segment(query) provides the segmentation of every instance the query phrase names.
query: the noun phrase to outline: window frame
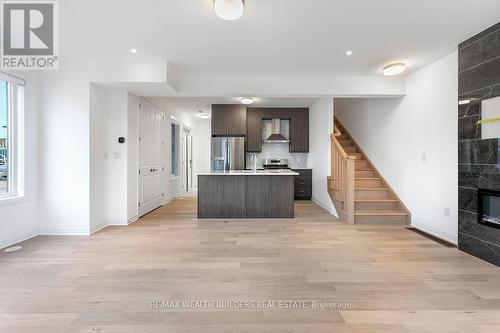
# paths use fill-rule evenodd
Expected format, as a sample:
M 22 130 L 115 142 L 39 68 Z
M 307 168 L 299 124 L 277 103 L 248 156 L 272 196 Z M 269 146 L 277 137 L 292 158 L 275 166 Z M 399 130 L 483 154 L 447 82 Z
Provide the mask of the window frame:
M 19 78 L 13 76 L 11 80 L 10 75 L 0 72 L 0 80 L 7 84 L 7 168 L 7 193 L 0 193 L 0 206 L 24 200 L 25 195 L 24 188 L 24 151 L 25 147 L 24 142 L 24 82 Z

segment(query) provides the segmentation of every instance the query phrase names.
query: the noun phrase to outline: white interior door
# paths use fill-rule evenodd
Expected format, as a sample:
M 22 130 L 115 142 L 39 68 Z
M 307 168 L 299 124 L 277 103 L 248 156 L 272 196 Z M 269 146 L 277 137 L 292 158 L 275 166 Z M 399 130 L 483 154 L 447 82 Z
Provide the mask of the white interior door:
M 145 99 L 141 99 L 140 103 L 139 118 L 139 214 L 140 217 L 161 206 L 163 199 L 163 155 L 164 133 L 164 113 L 160 108 Z

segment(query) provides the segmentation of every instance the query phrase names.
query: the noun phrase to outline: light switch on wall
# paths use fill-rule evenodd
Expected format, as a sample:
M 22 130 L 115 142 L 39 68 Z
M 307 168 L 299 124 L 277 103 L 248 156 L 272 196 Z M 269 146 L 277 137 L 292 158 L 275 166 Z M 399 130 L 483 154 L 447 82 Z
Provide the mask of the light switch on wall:
M 444 212 L 445 216 L 450 216 L 451 214 L 451 209 L 447 207 L 445 207 Z
M 421 158 L 422 162 L 426 162 L 427 160 L 427 154 L 425 153 L 424 152 L 421 156 Z
M 115 160 L 116 159 L 121 159 L 121 153 L 119 152 L 114 152 L 113 156 Z

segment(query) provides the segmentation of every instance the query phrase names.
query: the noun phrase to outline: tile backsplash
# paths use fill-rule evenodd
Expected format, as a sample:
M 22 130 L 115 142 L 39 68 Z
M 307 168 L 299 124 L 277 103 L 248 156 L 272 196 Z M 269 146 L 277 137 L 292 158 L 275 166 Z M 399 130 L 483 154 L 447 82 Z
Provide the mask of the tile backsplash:
M 264 158 L 265 159 L 277 158 L 282 159 L 289 159 L 289 166 L 296 169 L 307 168 L 308 153 L 289 153 L 289 144 L 262 144 L 262 153 L 257 153 L 258 163 L 258 168 L 262 168 Z M 247 168 L 253 168 L 253 163 L 251 159 L 251 153 L 247 153 L 246 157 L 247 163 Z

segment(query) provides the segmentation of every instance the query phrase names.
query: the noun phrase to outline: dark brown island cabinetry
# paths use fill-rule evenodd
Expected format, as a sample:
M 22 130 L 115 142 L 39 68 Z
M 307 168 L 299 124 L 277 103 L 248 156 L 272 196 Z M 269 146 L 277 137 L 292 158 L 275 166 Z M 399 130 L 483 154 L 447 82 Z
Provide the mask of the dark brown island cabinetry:
M 246 107 L 241 105 L 223 105 L 219 104 L 217 105 L 212 105 L 212 117 L 211 124 L 212 136 L 241 136 L 246 135 L 247 129 L 246 123 L 247 117 Z
M 294 196 L 296 200 L 310 200 L 312 196 L 312 169 L 295 169 L 291 170 L 300 174 L 294 178 Z
M 198 175 L 198 218 L 212 219 L 213 218 L 294 218 L 294 174 L 286 175 L 254 175 L 250 174 L 244 175 Z

